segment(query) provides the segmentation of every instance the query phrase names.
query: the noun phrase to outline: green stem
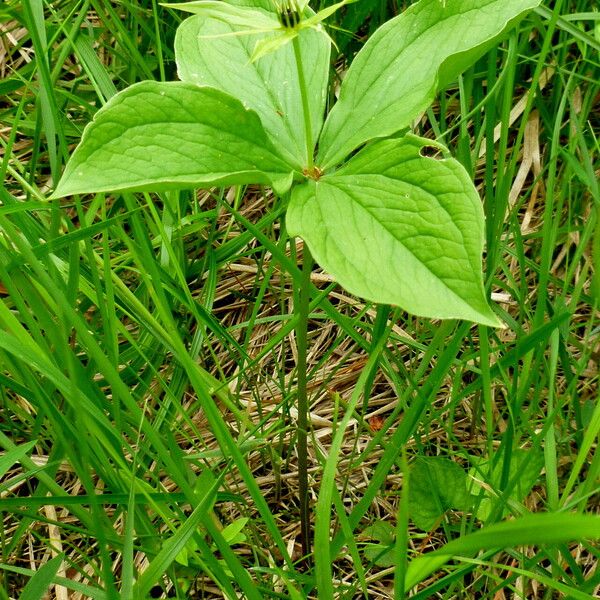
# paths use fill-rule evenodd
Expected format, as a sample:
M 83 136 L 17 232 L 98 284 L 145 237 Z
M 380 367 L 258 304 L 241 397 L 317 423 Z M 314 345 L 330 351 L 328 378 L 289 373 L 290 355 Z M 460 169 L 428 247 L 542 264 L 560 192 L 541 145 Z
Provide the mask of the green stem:
M 306 143 L 307 161 L 307 171 L 312 172 L 314 165 L 313 155 L 314 151 L 312 135 L 312 126 L 307 88 L 302 61 L 299 39 L 298 35 L 292 40 L 296 64 L 303 111 Z
M 309 506 L 308 475 L 308 449 L 307 444 L 309 413 L 309 406 L 307 390 L 307 333 L 309 313 L 310 291 L 310 277 L 312 270 L 313 262 L 308 246 L 304 243 L 303 256 L 302 279 L 296 311 L 298 318 L 296 333 L 298 357 L 297 366 L 298 436 L 297 442 L 298 462 L 300 524 L 300 535 L 302 552 L 309 567 L 311 563 L 311 524 Z M 307 88 L 302 61 L 299 39 L 297 35 L 293 40 L 293 46 L 303 110 L 306 146 L 307 172 L 311 173 L 314 169 L 312 127 Z
M 307 444 L 309 413 L 309 406 L 307 390 L 307 334 L 309 313 L 310 291 L 310 276 L 312 271 L 313 261 L 308 246 L 304 243 L 302 276 L 297 305 L 295 309 L 298 319 L 296 331 L 296 337 L 298 357 L 297 364 L 297 387 L 298 419 L 297 440 L 300 518 L 300 538 L 303 555 L 310 564 L 311 542 L 311 527 L 309 507 L 308 474 L 308 451 Z

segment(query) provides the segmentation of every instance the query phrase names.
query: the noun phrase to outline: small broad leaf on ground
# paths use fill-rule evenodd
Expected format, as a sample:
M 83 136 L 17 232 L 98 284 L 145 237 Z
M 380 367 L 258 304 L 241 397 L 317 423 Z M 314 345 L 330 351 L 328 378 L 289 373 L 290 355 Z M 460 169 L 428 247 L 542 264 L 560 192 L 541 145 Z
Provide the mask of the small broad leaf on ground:
M 249 519 L 245 517 L 240 517 L 225 527 L 221 532 L 225 540 L 231 545 L 241 544 L 246 541 L 247 537 L 242 531 L 247 524 Z
M 499 325 L 486 300 L 481 269 L 484 229 L 484 218 L 480 200 L 467 172 L 455 159 L 438 160 L 420 155 L 426 146 L 442 147 L 428 140 L 408 135 L 403 138 L 380 141 L 365 148 L 337 172 L 296 187 L 293 191 L 287 215 L 288 232 L 303 238 L 320 265 L 334 276 L 340 285 L 352 293 L 375 302 L 397 305 L 416 315 L 434 318 L 462 318 L 494 326 Z
M 446 511 L 451 509 L 462 510 L 468 510 L 472 504 L 472 499 L 467 489 L 467 476 L 465 471 L 457 464 L 449 459 L 441 457 L 418 457 L 411 466 L 410 473 L 409 500 L 409 514 L 416 526 L 425 531 L 429 531 Z
M 291 183 L 290 168 L 277 154 L 269 140 L 256 113 L 245 108 L 240 101 L 218 90 L 177 82 L 171 83 L 144 82 L 134 85 L 113 97 L 98 113 L 84 131 L 82 140 L 69 161 L 53 197 L 90 192 L 161 190 L 250 183 L 272 184 L 283 189 Z
M 221 21 L 201 15 L 196 15 L 185 20 L 179 27 L 176 34 L 175 51 L 179 78 L 184 81 L 216 88 L 235 96 L 258 114 L 267 133 L 280 152 L 292 166 L 300 170 L 306 166 L 306 140 L 302 102 L 293 47 L 289 44 L 256 60 L 255 50 L 260 52 L 271 44 L 278 45 L 283 38 L 279 34 L 269 33 L 258 36 L 238 35 L 242 30 Z M 316 139 L 323 123 L 329 73 L 330 43 L 322 33 L 309 29 L 297 32 L 309 102 L 313 143 Z M 262 43 L 257 47 L 257 40 Z
M 454 539 L 435 551 L 426 553 L 411 560 L 407 570 L 405 582 L 405 591 L 407 591 L 455 557 L 469 556 L 481 550 L 508 548 L 513 548 L 521 545 L 556 544 L 586 540 L 600 540 L 600 517 L 588 514 L 562 513 L 538 513 L 489 525 L 473 533 Z
M 394 543 L 395 541 L 395 531 L 393 526 L 388 521 L 378 520 L 365 528 L 361 533 L 361 537 L 372 540 L 377 543 L 368 543 L 364 545 L 363 550 L 364 555 L 369 561 L 378 566 L 384 568 L 392 566 L 396 563 Z
M 431 102 L 438 88 L 447 84 L 497 42 L 499 35 L 514 25 L 514 21 L 539 4 L 540 0 L 422 0 L 382 26 L 372 35 L 353 61 L 340 89 L 339 101 L 335 104 L 326 121 L 319 145 L 318 163 L 324 170 L 343 160 L 351 151 L 372 138 L 388 136 L 408 126 Z
M 503 511 L 505 515 L 510 513 L 510 501 L 520 502 L 524 500 L 538 480 L 544 464 L 544 455 L 539 449 L 521 450 L 513 450 L 507 483 L 514 483 L 505 500 L 507 504 Z M 490 516 L 494 504 L 498 501 L 497 497 L 501 495 L 500 485 L 502 479 L 503 463 L 497 460 L 492 467 L 489 461 L 476 457 L 472 457 L 473 467 L 469 470 L 470 486 L 471 493 L 480 496 L 483 489 L 485 495 L 476 504 L 476 514 L 477 518 L 484 521 Z M 497 495 L 490 495 L 489 488 L 497 492 Z

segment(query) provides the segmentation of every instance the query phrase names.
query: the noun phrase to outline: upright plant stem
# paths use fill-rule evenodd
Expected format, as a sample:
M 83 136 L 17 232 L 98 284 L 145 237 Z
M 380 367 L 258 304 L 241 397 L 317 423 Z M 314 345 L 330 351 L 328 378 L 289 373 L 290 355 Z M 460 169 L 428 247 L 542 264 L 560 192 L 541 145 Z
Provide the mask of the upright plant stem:
M 296 311 L 298 318 L 296 334 L 298 356 L 297 369 L 298 437 L 297 441 L 300 515 L 300 533 L 302 553 L 310 565 L 311 541 L 311 526 L 309 508 L 308 479 L 308 450 L 307 446 L 309 406 L 307 391 L 307 335 L 310 295 L 310 278 L 313 262 L 308 246 L 304 243 L 302 277 Z M 306 81 L 304 75 L 299 39 L 297 36 L 293 40 L 293 45 L 303 110 L 306 144 L 306 173 L 311 174 L 314 168 L 313 151 L 312 126 Z
M 302 103 L 305 130 L 307 161 L 307 170 L 309 173 L 313 170 L 314 164 L 313 155 L 314 151 L 312 135 L 312 124 L 306 82 L 303 67 L 299 40 L 298 36 L 293 39 L 293 46 L 296 64 Z
M 297 441 L 300 519 L 301 533 L 300 537 L 303 556 L 309 557 L 311 550 L 311 528 L 309 508 L 308 477 L 308 450 L 307 446 L 309 406 L 307 390 L 307 335 L 310 295 L 310 278 L 313 262 L 308 247 L 305 243 L 303 253 L 302 280 L 298 298 L 298 306 L 296 310 L 298 317 L 296 336 L 298 357 L 297 364 L 297 386 L 298 420 Z

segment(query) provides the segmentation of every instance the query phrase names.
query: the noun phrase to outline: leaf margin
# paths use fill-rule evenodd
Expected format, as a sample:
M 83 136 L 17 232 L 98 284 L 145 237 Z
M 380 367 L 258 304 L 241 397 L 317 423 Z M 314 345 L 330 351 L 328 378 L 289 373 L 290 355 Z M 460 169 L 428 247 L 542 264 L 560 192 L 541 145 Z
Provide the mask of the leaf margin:
M 271 185 L 280 193 L 284 193 L 291 185 L 294 169 L 281 158 L 267 136 L 257 114 L 243 105 L 238 99 L 217 89 L 178 81 L 170 82 L 142 81 L 126 88 L 114 96 L 99 110 L 85 127 L 79 143 L 73 152 L 54 191 L 49 198 L 54 199 L 77 194 L 111 192 L 139 192 L 146 191 L 159 192 L 173 189 L 202 188 L 253 183 Z M 163 98 L 173 99 L 165 95 L 171 90 L 180 90 L 210 97 L 228 107 L 238 111 L 240 117 L 247 119 L 249 124 L 255 129 L 266 158 L 272 160 L 271 164 L 265 162 L 265 168 L 272 165 L 273 169 L 241 168 L 236 171 L 227 170 L 178 176 L 165 176 L 138 183 L 116 183 L 107 178 L 106 182 L 90 185 L 85 183 L 85 179 L 91 175 L 89 171 L 101 168 L 96 165 L 86 165 L 87 159 L 85 155 L 94 144 L 94 136 L 100 128 L 106 125 L 122 103 L 138 95 L 149 94 L 156 100 Z M 135 127 L 124 128 L 126 133 Z
M 410 134 L 402 137 L 375 141 L 362 150 L 336 172 L 322 177 L 317 181 L 311 180 L 293 189 L 286 217 L 286 224 L 289 235 L 302 237 L 316 260 L 343 288 L 360 297 L 373 302 L 397 305 L 413 314 L 427 318 L 466 319 L 488 326 L 504 327 L 491 308 L 485 292 L 481 270 L 481 259 L 484 242 L 484 217 L 480 199 L 466 170 L 453 158 L 436 159 L 422 156 L 420 152 L 425 147 L 430 146 L 448 152 L 442 144 Z M 347 208 L 337 208 L 324 219 L 322 210 L 327 210 L 327 202 L 331 202 L 331 190 L 328 198 L 317 199 L 319 186 L 327 185 L 334 186 L 336 178 L 357 176 L 352 171 L 354 167 L 371 159 L 394 162 L 389 146 L 407 146 L 423 160 L 450 167 L 460 174 L 462 182 L 471 192 L 470 202 L 478 229 L 476 233 L 477 265 L 472 253 L 467 252 L 478 291 L 477 306 L 471 306 L 457 295 L 463 307 L 450 309 L 447 304 L 426 299 L 427 306 L 420 305 L 414 292 L 409 300 L 398 289 L 407 284 L 406 279 L 400 278 L 393 282 L 395 298 L 375 291 L 356 279 L 368 276 L 345 255 L 341 260 L 351 264 L 350 275 L 341 273 L 340 260 L 328 258 L 326 244 L 321 240 L 337 236 L 326 229 L 336 227 L 340 230 L 347 229 L 351 217 Z M 360 242 L 360 235 L 355 235 L 352 244 L 355 248 L 362 243 L 362 251 L 367 253 L 374 242 L 365 238 Z M 311 222 L 308 226 L 303 222 L 305 209 Z M 345 209 L 345 217 L 332 225 L 338 214 L 343 214 Z M 307 202 L 312 202 L 310 208 L 306 209 Z M 370 285 L 379 285 L 375 279 Z M 320 209 L 321 217 L 316 216 Z
M 435 3 L 440 4 L 440 0 L 420 0 L 394 18 L 383 24 L 367 41 L 353 60 L 341 84 L 338 100 L 328 114 L 321 132 L 317 157 L 317 163 L 321 169 L 325 171 L 340 163 L 354 150 L 370 140 L 388 137 L 410 126 L 411 122 L 431 104 L 438 89 L 456 78 L 467 66 L 471 64 L 503 38 L 506 33 L 532 10 L 540 4 L 542 0 L 513 0 L 528 5 L 515 15 L 505 18 L 494 34 L 473 46 L 448 56 L 441 61 L 433 76 L 430 86 L 422 85 L 425 89 L 420 102 L 414 102 L 415 106 L 409 114 L 395 124 L 357 137 L 356 119 L 350 119 L 358 111 L 351 94 L 357 83 L 352 81 L 357 68 L 365 69 L 361 62 L 368 60 L 368 53 L 376 54 L 377 44 L 389 34 L 393 34 L 394 27 L 411 17 L 413 13 Z M 376 112 L 383 112 L 378 106 L 358 130 L 365 127 L 371 121 L 376 121 Z M 459 66 L 451 70 L 451 75 L 440 76 L 442 72 L 454 61 L 458 61 Z M 344 114 L 345 106 L 349 101 L 353 105 Z M 496 2 L 501 5 L 505 0 L 489 0 L 489 3 Z M 463 60 L 467 54 L 475 57 Z M 401 105 L 401 98 L 394 101 Z M 460 4 L 463 0 L 457 0 L 455 4 Z M 358 141 L 352 141 L 354 135 Z M 350 136 L 344 140 L 343 135 Z

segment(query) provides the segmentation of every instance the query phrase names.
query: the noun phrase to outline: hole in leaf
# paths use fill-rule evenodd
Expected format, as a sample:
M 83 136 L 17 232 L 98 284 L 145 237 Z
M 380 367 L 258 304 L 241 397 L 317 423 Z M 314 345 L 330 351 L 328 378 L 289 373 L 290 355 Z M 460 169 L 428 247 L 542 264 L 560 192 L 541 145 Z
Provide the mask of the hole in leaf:
M 442 160 L 443 156 L 441 151 L 438 147 L 431 145 L 426 145 L 421 148 L 419 152 L 420 156 L 426 158 L 430 158 L 438 160 Z

